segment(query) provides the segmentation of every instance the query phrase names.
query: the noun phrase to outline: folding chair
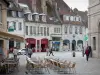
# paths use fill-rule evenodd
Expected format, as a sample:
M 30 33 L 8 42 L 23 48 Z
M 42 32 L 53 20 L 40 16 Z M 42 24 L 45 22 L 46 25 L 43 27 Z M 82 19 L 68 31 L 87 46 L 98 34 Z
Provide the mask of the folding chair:
M 68 68 L 69 68 L 69 72 L 73 71 L 72 72 L 72 73 L 76 73 L 76 68 L 75 70 L 76 64 L 75 62 L 71 64 Z

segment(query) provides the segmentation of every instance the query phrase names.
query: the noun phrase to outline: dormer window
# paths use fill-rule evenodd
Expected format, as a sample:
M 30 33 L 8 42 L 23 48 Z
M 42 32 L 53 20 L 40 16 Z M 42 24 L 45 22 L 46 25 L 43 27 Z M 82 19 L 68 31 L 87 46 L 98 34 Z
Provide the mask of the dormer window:
M 23 13 L 22 12 L 18 12 L 18 17 L 23 17 Z
M 70 15 L 69 17 L 69 22 L 70 20 Z
M 41 23 L 42 19 L 42 15 L 39 15 L 39 20 Z
M 34 22 L 35 20 L 35 15 L 32 15 L 32 18 Z
M 15 17 L 16 17 L 16 11 L 12 11 L 12 16 Z
M 81 21 L 81 17 L 79 17 L 79 21 Z
M 70 17 L 71 21 L 74 21 L 74 17 L 72 16 Z
M 32 21 L 32 15 L 30 14 L 28 14 L 28 20 L 31 21 Z
M 13 5 L 10 1 L 9 4 L 10 2 L 9 7 L 12 8 L 13 6 Z
M 76 17 L 74 18 L 75 20 L 76 22 Z

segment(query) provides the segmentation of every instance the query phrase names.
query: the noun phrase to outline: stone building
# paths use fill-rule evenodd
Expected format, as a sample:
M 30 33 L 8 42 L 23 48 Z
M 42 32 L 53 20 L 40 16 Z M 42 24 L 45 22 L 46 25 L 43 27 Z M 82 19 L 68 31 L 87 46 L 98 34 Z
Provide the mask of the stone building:
M 7 29 L 8 33 L 13 34 L 20 36 L 24 38 L 25 37 L 24 32 L 25 34 L 25 29 L 24 31 L 25 27 L 24 29 L 25 25 L 24 22 L 25 24 L 24 19 L 24 15 L 23 10 L 19 5 L 18 3 L 12 0 L 9 2 L 10 4 L 7 10 Z M 11 41 L 9 42 L 13 42 L 13 46 L 19 48 L 20 49 L 21 48 L 25 48 L 25 46 L 24 41 Z M 11 43 L 10 47 L 12 45 Z M 16 0 L 16 1 L 17 1 L 18 0 Z
M 7 31 L 7 9 L 9 5 L 9 2 L 6 0 L 0 0 L 0 55 L 4 55 L 6 58 L 7 54 L 8 51 L 7 51 L 9 48 L 9 40 L 15 40 L 19 41 L 23 40 L 23 37 L 17 36 L 18 35 L 9 34 Z
M 88 27 L 89 31 L 89 44 L 92 48 L 92 53 L 93 57 L 95 57 L 100 58 L 100 45 L 99 47 L 100 43 L 100 0 L 89 0 L 89 4 L 88 13 L 88 25 L 89 29 Z
M 30 1 L 24 0 L 18 0 L 20 7 L 21 7 L 25 9 L 24 13 L 25 21 L 25 35 L 26 43 L 28 47 L 35 47 L 37 52 L 44 51 L 45 51 L 44 49 L 48 46 L 52 47 L 57 51 L 61 51 L 66 49 L 66 51 L 71 51 L 72 49 L 72 45 L 73 41 L 74 43 L 75 50 L 77 50 L 81 51 L 83 46 L 85 45 L 84 37 L 86 29 L 86 25 L 88 25 L 82 20 L 86 20 L 84 19 L 88 17 L 86 17 L 83 19 L 83 15 L 87 16 L 87 14 L 85 12 L 77 11 L 72 10 L 63 0 L 31 0 Z M 78 45 L 77 45 L 78 43 L 81 44 L 80 47 L 81 49 L 76 49 Z M 66 48 L 67 47 L 69 48 Z

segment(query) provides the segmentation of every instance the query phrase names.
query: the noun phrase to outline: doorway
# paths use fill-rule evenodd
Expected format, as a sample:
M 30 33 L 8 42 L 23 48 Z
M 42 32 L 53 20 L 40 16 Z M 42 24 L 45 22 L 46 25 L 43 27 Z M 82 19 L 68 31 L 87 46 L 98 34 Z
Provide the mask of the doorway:
M 74 40 L 72 40 L 72 51 L 75 51 L 76 47 L 76 41 Z
M 41 50 L 42 48 L 41 52 L 45 52 L 45 44 L 41 44 Z

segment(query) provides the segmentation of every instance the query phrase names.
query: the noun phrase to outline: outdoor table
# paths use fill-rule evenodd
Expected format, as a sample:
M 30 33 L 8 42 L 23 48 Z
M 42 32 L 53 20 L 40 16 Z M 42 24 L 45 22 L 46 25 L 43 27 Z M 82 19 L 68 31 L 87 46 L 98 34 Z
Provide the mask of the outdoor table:
M 11 68 L 13 72 L 15 68 L 14 65 L 17 65 L 19 62 L 19 57 L 18 59 L 14 60 L 16 59 L 7 59 L 3 62 L 3 66 L 4 65 L 6 69 L 6 73 L 10 73 L 11 70 Z

